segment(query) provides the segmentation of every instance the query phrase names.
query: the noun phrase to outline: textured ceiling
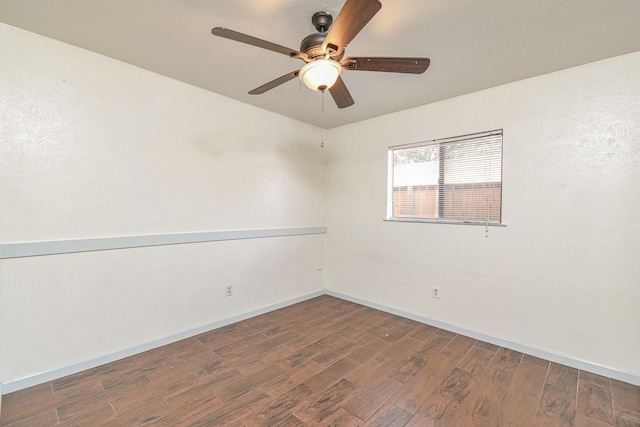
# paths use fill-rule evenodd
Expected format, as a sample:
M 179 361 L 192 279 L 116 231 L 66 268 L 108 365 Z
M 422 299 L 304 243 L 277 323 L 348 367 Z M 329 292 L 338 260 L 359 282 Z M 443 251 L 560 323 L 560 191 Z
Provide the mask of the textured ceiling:
M 598 60 L 640 50 L 640 0 L 382 0 L 382 9 L 347 48 L 346 56 L 427 56 L 432 61 L 429 69 L 422 75 L 345 71 L 342 76 L 356 102 L 346 109 L 338 109 L 327 92 L 324 101 L 324 126 L 329 128 L 534 76 Z M 315 31 L 310 21 L 312 14 L 321 10 L 337 15 L 343 4 L 342 0 L 0 0 L 0 21 L 108 56 L 286 116 L 317 125 L 321 124 L 322 95 L 306 88 L 296 79 L 261 95 L 248 95 L 248 91 L 288 72 L 298 69 L 303 63 L 280 54 L 212 36 L 211 27 L 222 26 L 296 49 L 302 38 Z

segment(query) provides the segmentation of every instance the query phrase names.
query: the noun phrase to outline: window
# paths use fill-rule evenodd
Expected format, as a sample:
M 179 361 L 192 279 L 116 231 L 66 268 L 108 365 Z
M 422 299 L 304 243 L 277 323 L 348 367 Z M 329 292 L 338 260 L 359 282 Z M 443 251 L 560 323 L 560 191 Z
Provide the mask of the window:
M 501 224 L 502 148 L 502 130 L 393 147 L 389 147 L 389 187 L 388 218 L 394 220 L 419 220 L 441 222 L 492 224 Z

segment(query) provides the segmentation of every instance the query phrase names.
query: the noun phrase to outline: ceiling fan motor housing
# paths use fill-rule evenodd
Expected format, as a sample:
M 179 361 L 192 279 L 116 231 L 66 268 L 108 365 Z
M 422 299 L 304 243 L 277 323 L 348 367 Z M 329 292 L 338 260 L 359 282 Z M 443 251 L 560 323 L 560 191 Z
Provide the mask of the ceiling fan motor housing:
M 319 57 L 326 57 L 326 52 L 321 47 L 326 37 L 327 32 L 333 22 L 333 18 L 329 13 L 321 11 L 314 14 L 311 19 L 312 23 L 318 32 L 306 36 L 302 41 L 300 45 L 300 51 L 305 53 L 310 59 L 315 59 Z
M 306 53 L 310 59 L 314 59 L 318 57 L 324 57 L 325 53 L 322 48 L 322 44 L 326 37 L 326 33 L 316 33 L 306 36 L 302 41 L 300 47 L 300 51 Z

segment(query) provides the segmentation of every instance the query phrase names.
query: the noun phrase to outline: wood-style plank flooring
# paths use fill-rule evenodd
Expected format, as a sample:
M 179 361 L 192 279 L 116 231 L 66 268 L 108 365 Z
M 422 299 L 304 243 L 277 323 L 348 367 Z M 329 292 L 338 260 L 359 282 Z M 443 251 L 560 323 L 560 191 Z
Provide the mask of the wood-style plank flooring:
M 1 426 L 215 426 L 435 426 L 640 426 L 640 387 L 560 365 L 329 296 L 322 296 L 99 367 L 3 396 Z

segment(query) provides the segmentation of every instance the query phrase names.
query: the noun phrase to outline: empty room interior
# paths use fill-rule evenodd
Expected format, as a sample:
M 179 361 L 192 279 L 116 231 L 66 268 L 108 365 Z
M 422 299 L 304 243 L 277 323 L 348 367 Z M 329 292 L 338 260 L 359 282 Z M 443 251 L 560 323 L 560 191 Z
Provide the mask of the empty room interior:
M 0 0 L 0 426 L 164 425 L 597 426 L 640 426 L 640 3 L 636 0 L 484 0 L 178 1 Z M 311 83 L 315 71 L 326 64 L 335 74 L 329 83 Z

